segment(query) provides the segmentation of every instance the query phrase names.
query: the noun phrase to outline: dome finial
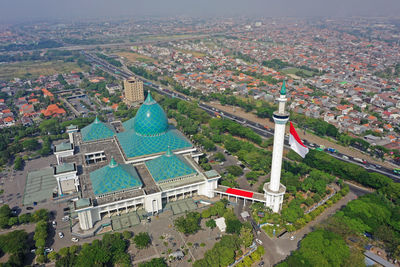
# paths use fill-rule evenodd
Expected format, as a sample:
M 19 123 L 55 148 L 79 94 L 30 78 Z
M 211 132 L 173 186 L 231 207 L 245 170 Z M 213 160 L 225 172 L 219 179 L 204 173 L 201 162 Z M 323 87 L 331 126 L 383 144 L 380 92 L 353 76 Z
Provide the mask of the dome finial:
M 94 121 L 94 123 L 99 123 L 100 121 L 97 116 L 97 114 Z
M 148 90 L 148 93 L 145 101 L 143 102 L 146 104 L 150 104 L 154 102 L 154 101 L 151 95 L 150 90 Z
M 173 151 L 172 153 L 171 149 L 169 145 L 165 154 L 168 158 L 169 157 L 173 155 Z
M 109 165 L 111 168 L 115 167 L 119 164 L 115 161 L 114 157 L 111 157 L 111 159 Z
M 280 91 L 280 95 L 286 95 L 286 87 L 285 80 L 283 80 L 282 86 Z

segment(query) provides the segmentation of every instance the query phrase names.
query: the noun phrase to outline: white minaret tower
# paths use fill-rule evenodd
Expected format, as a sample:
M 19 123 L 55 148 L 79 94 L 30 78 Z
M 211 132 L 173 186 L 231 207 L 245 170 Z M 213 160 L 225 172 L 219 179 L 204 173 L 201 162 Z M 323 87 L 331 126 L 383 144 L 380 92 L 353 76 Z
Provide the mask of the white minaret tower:
M 285 130 L 286 124 L 289 118 L 289 113 L 285 111 L 285 104 L 287 100 L 286 95 L 286 90 L 285 81 L 283 81 L 282 87 L 280 91 L 280 97 L 276 100 L 279 102 L 278 111 L 274 111 L 273 117 L 275 124 L 274 137 L 273 150 L 271 172 L 271 177 L 270 182 L 264 184 L 264 189 L 266 201 L 266 206 L 272 209 L 273 212 L 279 212 L 282 207 L 283 199 L 286 189 L 286 187 L 280 183 L 282 160 L 283 150 L 284 146 Z

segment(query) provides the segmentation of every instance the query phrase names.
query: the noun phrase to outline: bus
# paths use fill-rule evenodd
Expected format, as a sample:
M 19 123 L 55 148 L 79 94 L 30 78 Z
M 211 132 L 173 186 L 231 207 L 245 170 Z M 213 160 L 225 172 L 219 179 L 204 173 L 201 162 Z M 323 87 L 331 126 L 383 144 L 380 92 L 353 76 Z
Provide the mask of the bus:
M 394 174 L 400 175 L 400 168 L 396 168 L 393 170 Z

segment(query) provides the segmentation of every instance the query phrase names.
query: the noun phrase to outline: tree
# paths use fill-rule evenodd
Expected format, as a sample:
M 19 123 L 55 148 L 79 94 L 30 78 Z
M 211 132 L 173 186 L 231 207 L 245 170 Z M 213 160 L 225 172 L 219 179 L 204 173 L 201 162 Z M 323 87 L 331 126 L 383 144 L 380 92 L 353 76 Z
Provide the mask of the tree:
M 251 246 L 250 245 L 253 243 L 254 235 L 253 237 L 252 229 L 247 227 L 242 227 L 240 230 L 240 238 L 243 244 L 246 248 Z
M 215 160 L 221 161 L 221 162 L 226 160 L 224 154 L 220 152 L 216 153 L 214 156 Z
M 14 162 L 14 170 L 22 170 L 23 168 L 23 160 L 22 158 L 18 156 L 18 158 L 17 156 Z
M 206 222 L 206 226 L 212 229 L 213 229 L 216 227 L 216 223 L 215 220 L 211 219 Z
M 0 248 L 3 252 L 12 254 L 20 252 L 23 252 L 27 247 L 28 234 L 23 230 L 16 230 L 6 234 L 0 235 Z
M 53 251 L 51 252 L 47 255 L 47 256 L 50 261 L 54 261 L 58 259 L 59 258 L 59 254 L 58 256 L 57 252 Z
M 178 218 L 174 221 L 174 224 L 178 231 L 179 231 L 187 235 L 188 234 L 193 234 L 197 232 L 200 228 L 200 223 L 201 217 L 200 213 L 196 212 L 190 212 L 186 214 L 186 217 L 182 216 Z
M 39 142 L 35 139 L 27 139 L 22 142 L 22 147 L 23 145 L 24 150 L 34 151 L 38 149 L 39 147 L 40 149 L 40 145 Z
M 241 167 L 235 165 L 229 166 L 225 169 L 234 176 L 239 176 L 243 175 L 243 171 Z
M 134 242 L 137 248 L 139 249 L 143 249 L 149 246 L 149 245 L 151 241 L 149 234 L 145 232 L 142 232 L 134 236 Z
M 210 218 L 211 216 L 211 209 L 206 209 L 204 210 L 203 210 L 201 214 L 202 218 Z
M 32 218 L 34 222 L 43 221 L 48 221 L 49 217 L 49 212 L 45 209 L 40 209 L 36 211 L 35 211 L 32 216 Z
M 154 258 L 150 261 L 144 262 L 138 264 L 139 267 L 166 267 L 168 266 L 165 261 L 164 258 Z
M 121 234 L 123 234 L 123 238 L 127 240 L 129 240 L 132 236 L 132 232 L 128 231 L 125 231 Z
M 230 219 L 226 220 L 226 232 L 234 234 L 232 233 L 240 234 L 241 226 L 242 228 L 242 223 L 237 219 Z

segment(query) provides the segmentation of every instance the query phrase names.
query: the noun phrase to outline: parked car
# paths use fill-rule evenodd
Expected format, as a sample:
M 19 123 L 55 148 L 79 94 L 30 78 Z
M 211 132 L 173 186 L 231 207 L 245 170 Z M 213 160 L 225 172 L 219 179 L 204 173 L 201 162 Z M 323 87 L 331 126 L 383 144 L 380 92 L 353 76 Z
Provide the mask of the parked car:
M 295 238 L 295 236 L 291 236 L 290 239 L 290 240 L 294 240 Z
M 71 208 L 67 207 L 62 210 L 64 211 L 69 211 L 70 209 Z
M 64 236 L 65 235 L 61 232 L 59 232 L 58 235 L 61 240 Z
M 62 219 L 63 222 L 65 222 L 69 221 L 69 216 L 64 216 Z
M 257 239 L 255 241 L 260 245 L 262 245 L 263 244 L 261 240 Z
M 30 207 L 30 206 L 25 209 L 29 210 L 33 210 L 33 207 Z
M 78 238 L 74 237 L 72 237 L 71 240 L 73 242 L 77 242 L 80 240 Z
M 56 221 L 52 221 L 52 225 L 55 229 L 57 225 Z
M 55 250 L 52 248 L 45 248 L 45 250 L 43 250 L 47 253 L 49 253 Z

